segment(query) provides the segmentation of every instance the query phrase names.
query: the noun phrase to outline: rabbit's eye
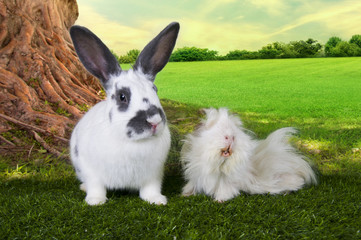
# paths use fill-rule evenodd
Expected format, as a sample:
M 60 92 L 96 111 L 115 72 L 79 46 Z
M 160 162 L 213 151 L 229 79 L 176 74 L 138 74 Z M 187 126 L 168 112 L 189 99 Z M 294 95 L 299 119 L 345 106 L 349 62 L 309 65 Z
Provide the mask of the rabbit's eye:
M 119 99 L 120 97 L 120 101 L 123 102 L 127 102 L 127 100 L 126 96 L 122 93 L 121 92 Z
M 115 94 L 112 95 L 111 98 L 114 99 L 118 107 L 119 111 L 123 112 L 127 110 L 129 105 L 131 101 L 131 93 L 130 88 L 126 87 L 122 87 L 121 89 L 117 89 L 115 93 Z

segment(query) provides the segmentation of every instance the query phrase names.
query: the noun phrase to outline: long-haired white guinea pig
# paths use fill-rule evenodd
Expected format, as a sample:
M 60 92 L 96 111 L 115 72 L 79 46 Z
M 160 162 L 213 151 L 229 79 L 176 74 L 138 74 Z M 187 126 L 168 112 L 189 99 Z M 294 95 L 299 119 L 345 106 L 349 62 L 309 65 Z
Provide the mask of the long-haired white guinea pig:
M 187 182 L 183 189 L 183 195 L 187 196 L 202 193 L 211 196 L 216 200 L 222 202 L 230 199 L 236 196 L 242 191 L 251 194 L 261 194 L 265 193 L 276 194 L 288 191 L 295 191 L 310 183 L 316 183 L 316 177 L 311 167 L 304 157 L 295 151 L 288 141 L 290 135 L 296 131 L 292 128 L 284 128 L 277 130 L 269 135 L 265 140 L 258 141 L 253 139 L 242 127 L 242 122 L 238 117 L 229 113 L 227 109 L 206 109 L 206 118 L 194 133 L 187 135 L 181 153 L 181 159 L 184 170 L 184 175 Z
M 159 100 L 154 82 L 156 74 L 165 66 L 169 59 L 176 42 L 179 30 L 179 24 L 175 22 L 170 24 L 153 39 L 142 51 L 137 59 L 133 68 L 124 72 L 111 52 L 98 37 L 85 27 L 73 26 L 70 30 L 71 37 L 80 60 L 88 71 L 99 79 L 107 94 L 107 99 L 97 104 L 84 115 L 74 129 L 71 137 L 70 146 L 71 159 L 81 184 L 81 189 L 86 192 L 85 201 L 90 205 L 103 204 L 106 200 L 106 189 L 130 189 L 139 190 L 140 198 L 151 203 L 160 204 L 167 204 L 167 198 L 161 194 L 161 188 L 164 166 L 170 146 L 170 134 L 167 124 L 166 117 Z

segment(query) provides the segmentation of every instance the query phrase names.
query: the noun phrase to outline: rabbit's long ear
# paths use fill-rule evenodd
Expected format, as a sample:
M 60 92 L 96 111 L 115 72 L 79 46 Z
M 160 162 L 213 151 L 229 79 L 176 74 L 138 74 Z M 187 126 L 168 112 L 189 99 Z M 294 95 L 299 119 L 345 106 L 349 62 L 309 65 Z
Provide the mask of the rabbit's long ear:
M 105 45 L 98 37 L 85 27 L 77 26 L 72 26 L 70 30 L 70 34 L 76 51 L 81 61 L 85 67 L 90 73 L 99 78 L 105 90 L 109 89 L 111 85 L 109 81 L 111 75 L 118 75 L 121 71 L 120 65 L 109 49 Z
M 170 24 L 162 31 L 150 42 L 148 44 L 142 51 L 138 57 L 134 66 L 134 70 L 141 71 L 149 77 L 151 81 L 154 81 L 156 74 L 163 69 L 163 68 L 168 62 L 176 42 L 180 26 L 178 22 L 174 22 Z

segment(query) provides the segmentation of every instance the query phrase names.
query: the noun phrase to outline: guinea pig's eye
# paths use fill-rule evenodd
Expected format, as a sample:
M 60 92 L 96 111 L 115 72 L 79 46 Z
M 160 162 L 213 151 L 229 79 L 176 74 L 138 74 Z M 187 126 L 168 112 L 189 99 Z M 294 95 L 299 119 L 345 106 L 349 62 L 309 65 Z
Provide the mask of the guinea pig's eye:
M 127 101 L 127 100 L 126 96 L 122 93 L 120 93 L 119 99 L 121 100 L 119 101 L 126 103 Z

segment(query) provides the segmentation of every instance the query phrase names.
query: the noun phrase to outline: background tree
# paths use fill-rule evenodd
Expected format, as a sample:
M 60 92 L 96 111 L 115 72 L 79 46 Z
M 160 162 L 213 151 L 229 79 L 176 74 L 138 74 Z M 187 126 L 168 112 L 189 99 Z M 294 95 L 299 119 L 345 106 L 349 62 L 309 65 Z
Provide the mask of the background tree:
M 135 63 L 135 62 L 137 58 L 140 53 L 140 50 L 134 49 L 129 51 L 128 51 L 126 55 L 121 56 L 117 56 L 117 55 L 113 53 L 118 60 L 118 62 L 122 64 L 127 63 Z
M 178 62 L 185 61 L 203 61 L 216 60 L 218 52 L 213 50 L 210 50 L 206 48 L 186 47 L 182 47 L 184 48 L 179 48 L 173 52 L 171 56 L 170 61 Z
M 325 54 L 326 56 L 330 56 L 331 50 L 331 49 L 335 48 L 338 43 L 343 41 L 342 40 L 342 39 L 336 36 L 334 36 L 330 38 L 329 39 L 325 45 Z
M 322 46 L 318 41 L 311 38 L 307 39 L 309 40 L 303 41 L 304 40 L 298 41 L 294 41 L 290 42 L 291 47 L 296 54 L 296 57 L 302 57 L 300 58 L 308 57 L 312 57 L 316 55 L 322 48 Z
M 269 44 L 263 47 L 262 48 L 262 49 L 258 51 L 259 55 L 259 58 L 266 59 L 271 59 L 276 58 L 280 55 L 282 50 L 279 47 L 278 43 L 272 43 L 274 44 Z
M 274 48 L 275 48 L 279 51 L 278 58 L 295 58 L 297 55 L 297 53 L 295 52 L 290 44 L 286 44 L 281 42 L 276 42 L 274 43 L 273 44 Z
M 342 41 L 338 43 L 337 44 L 334 48 L 331 48 L 329 54 L 327 55 L 334 57 L 344 57 L 361 56 L 361 48 L 359 48 L 355 43 L 351 43 L 344 41 Z
M 353 35 L 350 40 L 349 43 L 352 43 L 356 44 L 360 49 L 361 47 L 361 35 Z
M 251 59 L 255 59 L 259 58 L 259 56 L 258 52 L 254 52 L 245 50 L 234 50 L 229 52 L 221 59 L 226 60 L 238 60 Z

